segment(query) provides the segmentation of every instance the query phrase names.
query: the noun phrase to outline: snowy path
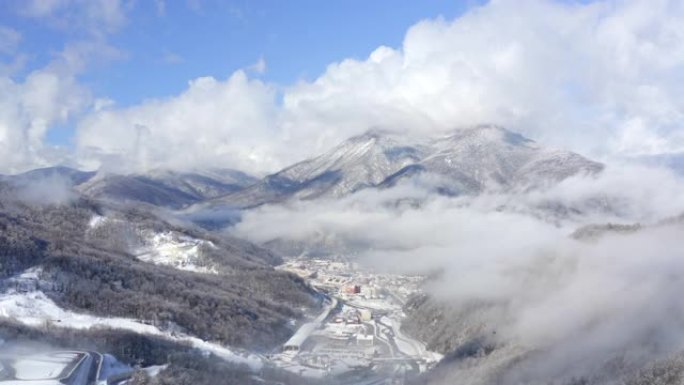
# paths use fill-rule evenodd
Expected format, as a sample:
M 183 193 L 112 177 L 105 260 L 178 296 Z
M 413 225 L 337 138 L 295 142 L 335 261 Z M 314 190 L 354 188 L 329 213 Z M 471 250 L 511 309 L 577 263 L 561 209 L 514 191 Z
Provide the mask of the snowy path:
M 177 342 L 186 343 L 198 349 L 209 352 L 228 361 L 245 364 L 258 371 L 263 365 L 263 358 L 253 354 L 246 356 L 237 353 L 230 349 L 219 344 L 205 341 L 193 336 L 183 335 L 172 335 L 151 325 L 147 325 L 132 319 L 115 317 L 100 317 L 88 314 L 72 312 L 59 307 L 41 291 L 34 291 L 26 293 L 10 292 L 0 294 L 0 317 L 12 318 L 26 325 L 37 327 L 51 324 L 55 327 L 59 327 L 79 329 L 88 329 L 92 327 L 108 327 L 114 329 L 130 330 L 137 333 L 163 337 Z

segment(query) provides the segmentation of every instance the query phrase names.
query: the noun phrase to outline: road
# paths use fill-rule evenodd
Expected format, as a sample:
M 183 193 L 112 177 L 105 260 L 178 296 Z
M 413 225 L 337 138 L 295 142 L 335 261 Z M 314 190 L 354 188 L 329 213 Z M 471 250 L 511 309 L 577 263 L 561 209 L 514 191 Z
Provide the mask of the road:
M 103 357 L 101 353 L 89 351 L 89 353 L 93 359 L 89 372 L 88 379 L 87 377 L 88 384 L 96 384 L 100 378 L 101 374 L 102 367 L 103 361 Z
M 333 310 L 337 307 L 338 303 L 338 302 L 337 298 L 333 297 L 326 296 L 326 297 L 329 301 L 322 312 L 313 322 L 320 325 L 321 324 L 327 319 L 331 312 Z
M 99 379 L 103 360 L 103 356 L 99 352 L 87 351 L 82 353 L 83 357 L 66 378 L 62 380 L 63 383 L 71 385 L 96 385 Z

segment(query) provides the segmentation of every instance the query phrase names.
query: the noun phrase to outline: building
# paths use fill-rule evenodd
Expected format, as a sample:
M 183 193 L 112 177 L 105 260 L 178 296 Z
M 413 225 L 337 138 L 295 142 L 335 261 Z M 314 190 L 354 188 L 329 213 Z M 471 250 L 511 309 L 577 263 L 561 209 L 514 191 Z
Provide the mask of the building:
M 373 346 L 374 344 L 374 336 L 371 334 L 367 335 L 363 334 L 357 334 L 356 339 L 357 345 L 362 346 Z
M 349 286 L 345 286 L 343 289 L 343 293 L 348 294 L 360 294 L 361 292 L 361 286 L 359 285 L 351 285 Z
M 370 321 L 372 318 L 372 314 L 371 310 L 367 309 L 359 309 L 358 312 L 360 320 L 364 322 Z
M 379 297 L 379 293 L 377 288 L 369 285 L 370 286 L 363 286 L 362 291 L 361 289 L 361 294 L 367 298 L 372 299 L 378 298 Z
M 306 323 L 301 326 L 297 331 L 283 346 L 283 352 L 292 352 L 297 353 L 302 350 L 306 341 L 317 327 L 318 325 L 315 323 Z

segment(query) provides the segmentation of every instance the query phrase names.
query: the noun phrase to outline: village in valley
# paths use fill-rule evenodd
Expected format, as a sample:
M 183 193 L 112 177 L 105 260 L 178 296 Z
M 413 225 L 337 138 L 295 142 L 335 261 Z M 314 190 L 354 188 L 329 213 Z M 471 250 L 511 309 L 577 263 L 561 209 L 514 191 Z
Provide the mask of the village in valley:
M 334 377 L 342 383 L 363 384 L 403 383 L 404 379 L 425 371 L 435 365 L 443 357 L 438 353 L 427 351 L 424 344 L 402 333 L 401 322 L 405 317 L 402 308 L 408 298 L 419 290 L 423 277 L 372 273 L 354 263 L 341 259 L 321 259 L 297 258 L 289 260 L 278 268 L 294 273 L 305 279 L 326 297 L 323 311 L 312 320 L 301 325 L 298 330 L 282 347 L 282 351 L 270 357 L 276 365 L 292 372 L 309 377 L 325 378 Z

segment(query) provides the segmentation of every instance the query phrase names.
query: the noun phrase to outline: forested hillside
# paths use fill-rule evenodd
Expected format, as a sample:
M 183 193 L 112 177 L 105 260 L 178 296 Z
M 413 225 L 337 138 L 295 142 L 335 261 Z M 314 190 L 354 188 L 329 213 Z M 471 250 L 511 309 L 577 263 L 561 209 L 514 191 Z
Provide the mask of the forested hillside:
M 41 290 L 62 308 L 108 317 L 114 316 L 132 318 L 164 328 L 173 328 L 197 337 L 235 347 L 247 347 L 258 350 L 268 350 L 291 335 L 294 321 L 302 317 L 302 312 L 318 306 L 314 293 L 301 279 L 271 268 L 279 259 L 269 252 L 245 241 L 211 235 L 199 229 L 189 229 L 177 224 L 173 225 L 143 208 L 124 208 L 107 205 L 78 196 L 59 204 L 26 204 L 13 186 L 5 184 L 1 187 L 0 208 L 0 274 L 4 288 L 22 291 Z M 203 242 L 194 256 L 200 263 L 213 266 L 210 274 L 189 271 L 162 264 L 145 262 L 134 254 L 147 235 L 165 232 Z M 39 279 L 29 282 L 15 277 L 28 269 L 37 272 Z M 99 218 L 100 224 L 94 226 L 92 218 Z

